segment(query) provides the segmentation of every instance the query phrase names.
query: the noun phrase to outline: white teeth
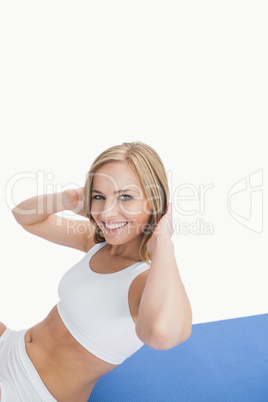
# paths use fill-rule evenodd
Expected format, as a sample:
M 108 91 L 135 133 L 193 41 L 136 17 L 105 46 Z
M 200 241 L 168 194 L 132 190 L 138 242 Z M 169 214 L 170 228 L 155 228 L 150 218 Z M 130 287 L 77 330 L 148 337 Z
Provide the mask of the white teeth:
M 125 225 L 126 225 L 127 222 L 124 223 L 116 224 L 109 225 L 105 224 L 105 225 L 108 229 L 112 229 L 119 228 Z

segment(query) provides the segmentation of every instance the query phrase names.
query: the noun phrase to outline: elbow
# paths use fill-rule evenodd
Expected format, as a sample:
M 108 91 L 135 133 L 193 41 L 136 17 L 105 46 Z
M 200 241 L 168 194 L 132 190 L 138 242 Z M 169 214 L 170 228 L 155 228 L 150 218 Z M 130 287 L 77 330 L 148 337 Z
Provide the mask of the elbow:
M 17 223 L 21 224 L 20 220 L 19 219 L 19 215 L 17 211 L 16 212 L 17 207 L 15 206 L 11 211 L 13 216 L 17 222 Z
M 168 333 L 166 329 L 155 329 L 150 331 L 145 337 L 143 333 L 136 330 L 138 336 L 142 341 L 143 343 L 152 348 L 158 350 L 169 350 L 190 338 L 192 330 L 192 326 L 188 327 L 185 327 L 184 330 L 179 332 L 171 329 Z
M 180 338 L 180 342 L 178 343 L 182 343 L 189 339 L 191 335 L 192 331 L 192 324 L 191 326 L 185 329 L 181 337 Z
M 161 350 L 166 350 L 171 349 L 179 344 L 184 342 L 190 338 L 192 331 L 192 311 L 190 306 L 189 311 L 185 315 L 183 319 L 176 320 L 172 319 L 168 321 L 167 320 L 163 321 L 158 320 L 157 325 L 147 325 L 145 326 L 140 323 L 138 319 L 136 329 L 137 336 L 141 339 L 143 343 L 150 347 L 154 349 Z
M 178 320 L 175 326 L 174 322 L 160 326 L 154 332 L 154 341 L 157 346 L 156 348 L 160 350 L 167 350 L 172 348 L 184 342 L 189 339 L 192 333 L 192 312 L 190 307 L 190 312 L 183 321 Z
M 192 329 L 193 328 L 185 328 L 184 330 L 180 332 L 176 331 L 171 331 L 168 333 L 165 331 L 159 331 L 155 333 L 154 337 L 154 341 L 155 349 L 162 350 L 168 350 L 173 348 L 189 339 L 191 335 Z
M 18 206 L 15 206 L 11 211 L 13 216 L 18 224 L 20 224 L 25 230 L 25 226 L 27 226 L 27 223 L 23 222 L 25 221 L 25 216 L 29 215 L 30 214 L 25 211 L 21 210 Z

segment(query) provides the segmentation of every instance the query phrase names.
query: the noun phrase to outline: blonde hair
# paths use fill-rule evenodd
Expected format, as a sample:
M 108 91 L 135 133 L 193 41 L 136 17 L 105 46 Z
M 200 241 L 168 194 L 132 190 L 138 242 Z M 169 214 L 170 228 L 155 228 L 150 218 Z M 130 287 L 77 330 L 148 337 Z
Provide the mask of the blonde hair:
M 105 164 L 112 162 L 119 162 L 128 164 L 133 170 L 140 182 L 142 188 L 150 204 L 152 211 L 147 227 L 142 239 L 139 251 L 140 259 L 148 263 L 152 258 L 151 253 L 147 250 L 146 245 L 162 215 L 166 213 L 168 203 L 170 195 L 165 167 L 157 152 L 151 146 L 139 141 L 135 141 L 113 146 L 102 152 L 93 162 L 87 176 L 84 191 L 84 198 L 83 211 L 90 220 L 96 227 L 94 235 L 94 240 L 97 244 L 106 240 L 91 214 L 92 187 L 94 176 L 99 168 Z

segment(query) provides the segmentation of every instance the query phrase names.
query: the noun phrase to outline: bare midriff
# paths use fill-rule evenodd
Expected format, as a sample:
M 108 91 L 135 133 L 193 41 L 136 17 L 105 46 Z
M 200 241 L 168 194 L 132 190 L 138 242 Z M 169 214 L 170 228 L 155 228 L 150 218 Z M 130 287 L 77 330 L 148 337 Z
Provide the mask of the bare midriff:
M 27 354 L 48 390 L 58 402 L 87 402 L 94 386 L 100 377 L 118 366 L 104 361 L 89 352 L 72 336 L 63 323 L 60 317 L 56 306 L 54 306 L 46 318 L 41 322 L 27 330 L 25 337 L 25 346 Z

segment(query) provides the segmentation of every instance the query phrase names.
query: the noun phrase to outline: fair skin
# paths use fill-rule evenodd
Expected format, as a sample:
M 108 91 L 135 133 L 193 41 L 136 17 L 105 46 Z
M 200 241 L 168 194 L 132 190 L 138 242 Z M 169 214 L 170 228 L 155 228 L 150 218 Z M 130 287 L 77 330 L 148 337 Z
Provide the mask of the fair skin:
M 130 285 L 128 297 L 131 316 L 136 325 L 136 333 L 144 343 L 151 347 L 162 350 L 170 348 L 189 338 L 192 318 L 189 302 L 180 279 L 174 256 L 173 246 L 171 238 L 173 232 L 170 225 L 172 221 L 171 207 L 167 212 L 161 219 L 153 235 L 147 244 L 147 249 L 153 253 L 151 268 L 138 276 Z M 103 274 L 118 271 L 135 262 L 140 261 L 138 250 L 142 236 L 142 228 L 149 220 L 151 209 L 137 177 L 128 165 L 112 162 L 101 167 L 94 178 L 93 185 L 94 190 L 91 211 L 94 219 L 101 229 L 108 244 L 98 251 L 91 260 L 90 265 L 92 270 Z M 71 335 L 62 322 L 55 305 L 46 318 L 26 332 L 25 345 L 27 353 L 45 385 L 58 402 L 87 401 L 95 384 L 100 377 L 117 367 L 98 358 L 82 347 Z M 12 211 L 16 219 L 27 231 L 50 241 L 86 252 L 94 245 L 93 237 L 94 229 L 89 221 L 71 221 L 55 215 L 56 212 L 68 209 L 82 215 L 83 189 L 81 189 L 43 196 L 34 197 L 18 205 Z M 22 215 L 22 209 L 34 209 L 37 205 L 38 197 L 42 197 L 45 207 L 42 214 Z M 116 230 L 109 229 L 105 226 L 116 222 L 127 224 L 120 229 Z M 0 335 L 7 328 L 0 323 Z M 125 192 L 114 194 L 119 190 Z M 50 213 L 45 212 L 49 209 Z
M 117 258 L 136 261 L 140 260 L 138 252 L 140 244 L 143 234 L 142 229 L 148 222 L 150 217 L 151 209 L 145 195 L 141 189 L 140 183 L 130 167 L 125 164 L 117 163 L 110 163 L 103 166 L 98 170 L 98 174 L 94 176 L 92 195 L 91 213 L 95 221 L 102 231 L 106 240 L 109 244 L 109 252 L 110 256 L 119 257 Z M 105 223 L 110 224 L 124 224 L 126 225 L 116 231 L 110 230 L 106 227 Z M 114 194 L 114 192 L 123 190 L 121 193 Z

